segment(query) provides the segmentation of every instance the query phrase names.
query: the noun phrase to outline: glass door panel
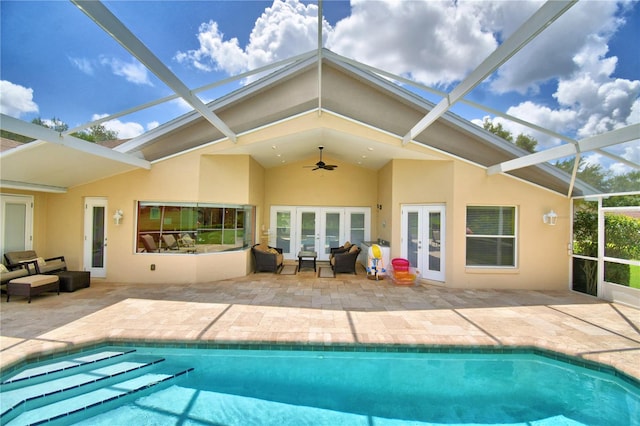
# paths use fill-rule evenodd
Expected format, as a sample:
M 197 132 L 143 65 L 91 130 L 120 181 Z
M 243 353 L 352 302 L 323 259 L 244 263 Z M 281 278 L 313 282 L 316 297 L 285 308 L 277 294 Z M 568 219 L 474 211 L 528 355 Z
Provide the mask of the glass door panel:
M 419 268 L 420 262 L 419 254 L 421 250 L 421 242 L 420 215 L 418 211 L 409 211 L 407 214 L 407 224 L 406 243 L 407 247 L 406 258 L 410 263 L 410 265 Z
M 84 270 L 91 272 L 91 277 L 98 277 L 102 278 L 106 277 L 107 237 L 107 200 L 103 198 L 86 198 L 85 203 L 84 234 L 84 251 L 83 262 Z
M 11 251 L 17 251 L 28 250 L 32 248 L 32 227 L 33 205 L 33 197 L 27 196 L 23 196 L 4 195 L 1 197 L 2 203 L 2 210 L 0 216 L 2 223 L 0 245 L 0 254 Z
M 318 242 L 319 242 L 318 212 L 314 209 L 305 209 L 298 209 L 298 222 L 300 231 L 299 236 L 299 246 L 301 251 L 312 251 L 319 252 Z
M 104 268 L 105 246 L 104 242 L 106 241 L 105 234 L 105 207 L 101 206 L 93 206 L 93 221 L 92 244 L 91 268 Z
M 441 216 L 440 212 L 429 212 L 429 227 L 430 233 L 429 238 L 429 250 L 428 271 L 440 272 L 441 268 L 441 230 L 440 232 L 441 224 Z
M 276 214 L 276 241 L 275 246 L 283 249 L 283 252 L 292 253 L 291 240 L 291 211 L 278 211 Z
M 329 260 L 330 250 L 333 247 L 339 247 L 344 233 L 344 209 L 340 209 L 336 210 L 332 209 L 322 209 L 322 221 L 320 225 L 321 233 L 321 237 L 320 246 L 324 249 L 318 253 L 318 260 Z

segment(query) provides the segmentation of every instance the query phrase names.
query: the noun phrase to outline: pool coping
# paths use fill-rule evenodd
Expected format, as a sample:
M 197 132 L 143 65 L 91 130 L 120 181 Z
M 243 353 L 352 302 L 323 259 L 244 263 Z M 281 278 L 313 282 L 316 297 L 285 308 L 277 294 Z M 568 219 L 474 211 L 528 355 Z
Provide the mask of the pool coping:
M 387 344 L 331 344 L 327 345 L 304 342 L 293 343 L 271 342 L 210 342 L 198 341 L 170 342 L 158 340 L 106 339 L 79 345 L 75 345 L 71 348 L 61 348 L 44 353 L 36 353 L 5 367 L 0 370 L 0 378 L 10 374 L 32 363 L 47 361 L 61 357 L 95 350 L 104 347 L 112 347 L 116 348 L 125 347 L 187 349 L 251 350 L 328 352 L 401 353 L 459 354 L 531 354 L 562 362 L 594 371 L 611 375 L 640 390 L 640 379 L 630 375 L 610 365 L 530 345 L 505 345 L 501 346 L 483 345 L 447 345 L 437 344 L 409 345 Z

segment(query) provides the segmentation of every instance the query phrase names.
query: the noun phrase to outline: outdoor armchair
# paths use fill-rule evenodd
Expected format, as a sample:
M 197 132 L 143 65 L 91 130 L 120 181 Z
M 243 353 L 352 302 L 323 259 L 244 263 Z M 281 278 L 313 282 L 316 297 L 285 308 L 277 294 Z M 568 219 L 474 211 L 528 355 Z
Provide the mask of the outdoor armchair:
M 256 244 L 251 248 L 255 262 L 255 267 L 254 272 L 277 272 L 283 265 L 284 258 L 283 255 L 283 249 L 279 248 L 271 247 L 265 244 Z
M 330 263 L 334 273 L 350 273 L 357 274 L 356 269 L 356 262 L 361 250 L 358 246 L 352 245 L 347 249 L 333 249 L 330 258 Z
M 45 259 L 37 255 L 35 251 L 31 250 L 22 251 L 8 252 L 4 254 L 6 260 L 8 265 L 19 265 L 23 264 L 29 271 L 29 273 L 44 274 L 67 270 L 67 268 L 64 256 L 59 256 Z

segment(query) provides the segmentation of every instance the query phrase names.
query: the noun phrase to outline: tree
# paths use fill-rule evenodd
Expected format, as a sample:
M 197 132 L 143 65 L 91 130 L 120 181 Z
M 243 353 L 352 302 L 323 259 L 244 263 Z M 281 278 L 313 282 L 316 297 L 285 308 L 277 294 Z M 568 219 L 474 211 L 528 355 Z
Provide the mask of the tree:
M 634 171 L 621 175 L 616 175 L 610 178 L 608 182 L 613 192 L 627 192 L 636 191 L 640 190 L 640 171 Z
M 514 141 L 512 133 L 504 128 L 501 123 L 494 123 L 488 118 L 484 118 L 483 125 L 484 129 L 508 141 L 513 143 L 517 146 L 531 153 L 535 152 L 536 147 L 538 143 L 536 139 L 529 135 L 523 134 L 519 134 Z
M 38 125 L 51 129 L 59 133 L 62 133 L 68 130 L 68 125 L 58 118 L 54 117 L 48 122 L 43 120 L 39 117 L 32 119 L 32 123 Z
M 100 124 L 89 127 L 91 128 L 72 133 L 71 136 L 91 142 L 97 142 L 118 139 L 118 131 L 108 130 L 103 124 Z M 55 117 L 48 121 L 43 120 L 39 117 L 32 120 L 32 123 L 46 127 L 60 133 L 66 132 L 68 130 L 69 126 L 60 119 Z
M 605 192 L 609 192 L 609 185 L 607 182 L 611 175 L 611 174 L 603 170 L 601 166 L 596 164 L 585 164 L 584 158 L 581 158 L 578 167 L 577 177 L 582 181 Z M 554 165 L 569 174 L 573 173 L 575 161 L 574 159 L 567 159 L 569 160 L 557 161 Z
M 118 138 L 118 131 L 108 130 L 104 125 L 98 124 L 100 125 L 95 125 L 90 127 L 87 132 L 93 142 L 98 142 L 110 140 L 114 140 Z

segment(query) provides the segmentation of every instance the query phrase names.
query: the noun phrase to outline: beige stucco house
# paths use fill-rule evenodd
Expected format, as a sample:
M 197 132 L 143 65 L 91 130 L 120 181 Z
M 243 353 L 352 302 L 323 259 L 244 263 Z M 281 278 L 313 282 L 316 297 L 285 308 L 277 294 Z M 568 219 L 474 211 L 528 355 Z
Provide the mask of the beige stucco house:
M 507 173 L 487 174 L 487 167 L 527 154 L 511 144 L 448 111 L 406 145 L 402 136 L 434 106 L 429 101 L 326 50 L 323 55 L 304 58 L 287 65 L 208 105 L 237 136 L 233 141 L 195 111 L 113 148 L 114 157 L 95 160 L 85 152 L 74 157 L 78 150 L 42 151 L 38 158 L 60 164 L 60 170 L 37 176 L 38 170 L 12 168 L 13 161 L 34 153 L 26 146 L 3 155 L 3 199 L 32 202 L 32 247 L 43 257 L 64 254 L 71 269 L 92 271 L 92 282 L 169 283 L 214 282 L 253 273 L 250 245 L 262 241 L 284 248 L 286 261 L 296 263 L 299 248 L 316 249 L 322 261 L 331 247 L 342 243 L 385 240 L 391 257 L 410 258 L 424 281 L 450 288 L 568 289 L 570 280 L 570 196 L 583 193 L 579 182 L 571 186 L 569 176 L 544 162 Z M 198 248 L 173 250 L 162 246 L 161 233 L 192 237 Z M 85 176 L 59 190 L 49 190 L 65 172 Z M 41 180 L 42 190 L 6 184 L 9 173 L 12 182 Z M 139 237 L 152 233 L 159 251 L 145 249 Z M 323 162 L 338 166 L 334 170 L 314 169 L 322 145 Z M 119 156 L 133 159 L 122 169 L 108 169 L 108 163 L 120 160 Z M 544 224 L 543 215 L 553 210 L 558 215 L 555 225 Z M 219 230 L 232 232 L 231 242 L 212 237 Z

